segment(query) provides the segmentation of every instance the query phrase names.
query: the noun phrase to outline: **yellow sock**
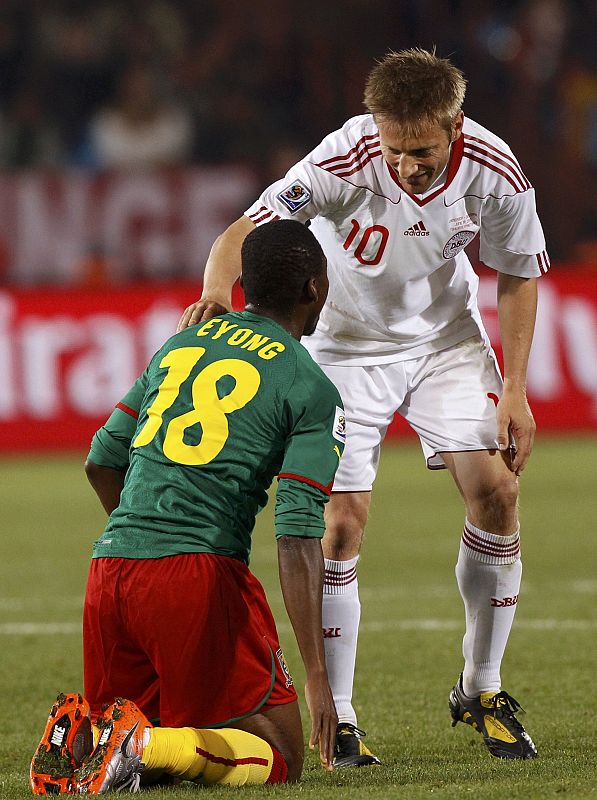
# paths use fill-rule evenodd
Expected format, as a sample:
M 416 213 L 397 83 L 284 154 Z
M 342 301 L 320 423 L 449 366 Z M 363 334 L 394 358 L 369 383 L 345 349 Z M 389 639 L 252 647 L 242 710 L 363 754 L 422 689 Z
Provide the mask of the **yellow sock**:
M 101 730 L 97 725 L 93 724 L 92 723 L 93 744 L 94 748 L 96 746 L 100 736 Z
M 149 743 L 144 747 L 142 759 L 146 769 L 160 769 L 173 776 L 207 785 L 220 785 L 239 786 L 247 784 L 264 784 L 270 782 L 283 782 L 286 778 L 286 764 L 281 755 L 262 739 L 244 731 L 230 728 L 221 729 L 167 728 L 152 728 Z

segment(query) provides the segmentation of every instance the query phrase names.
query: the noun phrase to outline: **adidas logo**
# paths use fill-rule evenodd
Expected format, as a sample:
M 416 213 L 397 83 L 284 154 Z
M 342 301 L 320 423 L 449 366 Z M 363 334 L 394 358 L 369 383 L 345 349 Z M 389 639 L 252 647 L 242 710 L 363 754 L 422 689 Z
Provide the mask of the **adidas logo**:
M 430 236 L 429 232 L 426 228 L 422 220 L 421 220 L 404 231 L 402 235 L 409 236 Z

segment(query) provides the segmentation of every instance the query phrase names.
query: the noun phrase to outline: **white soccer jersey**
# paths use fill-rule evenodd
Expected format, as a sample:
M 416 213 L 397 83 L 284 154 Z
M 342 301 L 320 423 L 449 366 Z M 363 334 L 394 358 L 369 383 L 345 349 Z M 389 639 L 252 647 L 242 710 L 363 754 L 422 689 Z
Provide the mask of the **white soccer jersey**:
M 245 213 L 257 226 L 283 217 L 309 221 L 328 258 L 330 292 L 316 332 L 308 342 L 310 352 L 322 364 L 373 364 L 413 358 L 435 352 L 484 331 L 476 302 L 478 279 L 463 249 L 479 232 L 481 260 L 498 271 L 522 277 L 539 276 L 550 268 L 542 229 L 536 213 L 534 191 L 506 143 L 473 121 L 465 118 L 462 136 L 453 144 L 449 162 L 440 183 L 421 195 L 412 195 L 401 189 L 396 175 L 382 156 L 378 131 L 371 114 L 350 118 L 342 128 L 326 137 L 310 154 L 290 169 L 285 178 L 272 184 Z

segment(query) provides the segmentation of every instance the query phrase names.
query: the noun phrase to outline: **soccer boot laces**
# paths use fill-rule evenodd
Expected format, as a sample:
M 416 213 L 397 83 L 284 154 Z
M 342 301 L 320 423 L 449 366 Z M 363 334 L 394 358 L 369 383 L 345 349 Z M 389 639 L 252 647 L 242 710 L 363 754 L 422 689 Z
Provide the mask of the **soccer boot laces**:
M 342 722 L 337 725 L 334 765 L 336 767 L 356 767 L 380 765 L 381 761 L 363 744 L 362 738 L 366 735 L 364 731 L 350 723 Z
M 505 691 L 481 693 L 478 698 L 469 698 L 464 694 L 461 677 L 451 692 L 449 698 L 449 706 L 454 726 L 460 721 L 471 726 L 482 735 L 489 752 L 497 758 L 510 759 L 526 759 L 538 757 L 538 751 L 531 738 L 515 715 L 519 711 L 524 711 L 519 703 Z
M 73 794 L 76 790 L 73 774 L 93 749 L 93 734 L 91 725 L 89 704 L 79 693 L 60 693 L 50 711 L 43 735 L 32 759 L 30 767 L 30 786 L 33 793 L 41 795 L 54 794 Z
M 76 791 L 81 794 L 102 794 L 110 790 L 134 793 L 139 791 L 141 773 L 144 768 L 141 758 L 146 741 L 146 730 L 152 727 L 151 723 L 133 702 L 122 698 L 116 698 L 114 704 L 107 709 L 98 723 L 100 734 L 95 748 L 83 765 L 75 771 Z

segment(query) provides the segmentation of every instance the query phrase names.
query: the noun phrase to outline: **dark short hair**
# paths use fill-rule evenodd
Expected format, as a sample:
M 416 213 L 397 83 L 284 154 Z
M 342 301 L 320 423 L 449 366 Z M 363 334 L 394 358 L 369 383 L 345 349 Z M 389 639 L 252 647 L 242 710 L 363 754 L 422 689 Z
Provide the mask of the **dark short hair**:
M 247 235 L 243 243 L 241 252 L 243 285 L 246 303 L 280 309 L 292 308 L 299 303 L 304 286 L 309 279 L 320 275 L 324 267 L 324 253 L 318 241 L 306 226 L 296 220 L 278 220 L 260 226 Z

